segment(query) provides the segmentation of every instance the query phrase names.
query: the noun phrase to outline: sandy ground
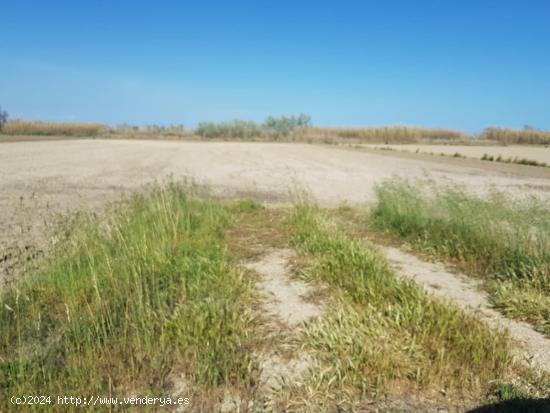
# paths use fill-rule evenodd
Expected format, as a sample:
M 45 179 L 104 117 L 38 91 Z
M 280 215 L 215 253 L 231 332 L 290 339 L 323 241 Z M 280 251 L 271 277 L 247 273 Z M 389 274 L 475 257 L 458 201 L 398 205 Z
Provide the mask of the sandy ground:
M 485 154 L 496 157 L 500 156 L 504 159 L 515 158 L 533 160 L 544 163 L 550 164 L 550 146 L 528 146 L 524 145 L 508 146 L 478 146 L 456 145 L 417 145 L 413 144 L 401 145 L 390 145 L 370 144 L 364 146 L 375 148 L 388 148 L 412 152 L 430 153 L 452 155 L 458 153 L 466 157 L 480 159 Z
M 299 280 L 291 279 L 289 272 L 290 261 L 294 254 L 293 250 L 285 249 L 269 251 L 258 261 L 249 262 L 245 264 L 246 268 L 255 272 L 259 275 L 258 287 L 263 299 L 262 304 L 262 311 L 277 321 L 280 332 L 269 339 L 273 343 L 278 343 L 280 348 L 285 336 L 294 332 L 303 325 L 322 316 L 324 308 L 323 304 L 307 302 L 307 296 L 314 291 L 313 287 Z M 286 383 L 293 381 L 310 369 L 314 362 L 313 357 L 308 353 L 300 352 L 291 358 L 286 358 L 281 355 L 276 346 L 269 352 L 256 355 L 260 362 L 261 373 L 259 386 L 264 392 L 280 388 Z
M 200 142 L 138 141 L 120 140 L 65 140 L 32 142 L 0 143 L 0 208 L 3 221 L 19 202 L 21 195 L 25 198 L 33 194 L 57 209 L 70 208 L 100 204 L 122 190 L 135 189 L 148 182 L 172 176 L 176 178 L 187 176 L 212 186 L 216 193 L 231 196 L 254 194 L 270 200 L 283 200 L 288 198 L 289 188 L 296 187 L 307 189 L 322 203 L 332 205 L 345 201 L 355 204 L 374 201 L 374 184 L 394 175 L 410 177 L 422 177 L 428 174 L 439 180 L 447 180 L 461 183 L 474 190 L 495 186 L 509 192 L 550 192 L 550 181 L 546 179 L 514 175 L 485 168 L 433 162 L 422 159 L 407 159 L 334 147 L 302 144 L 225 142 L 206 143 Z
M 264 304 L 264 309 L 266 313 L 276 317 L 282 322 L 290 327 L 296 327 L 310 320 L 318 317 L 322 314 L 323 310 L 322 306 L 316 303 L 307 302 L 305 299 L 313 290 L 311 286 L 299 280 L 290 280 L 287 268 L 290 260 L 293 256 L 293 250 L 275 250 L 266 255 L 259 261 L 252 262 L 247 264 L 246 268 L 253 270 L 261 276 L 259 285 L 262 292 L 266 297 Z
M 83 139 L 77 140 L 0 142 L 0 262 L 9 276 L 20 262 L 33 262 L 32 258 L 43 253 L 36 245 L 55 214 L 77 209 L 99 210 L 109 201 L 152 181 L 173 178 L 191 177 L 200 183 L 208 184 L 216 195 L 227 197 L 250 196 L 270 202 L 289 201 L 289 189 L 308 190 L 322 205 L 333 206 L 345 201 L 355 205 L 374 201 L 374 185 L 393 176 L 416 178 L 429 176 L 439 181 L 458 182 L 473 191 L 483 191 L 493 187 L 515 194 L 535 194 L 550 198 L 550 168 L 542 168 L 500 164 L 462 159 L 424 156 L 400 152 L 386 151 L 358 150 L 333 146 L 281 143 L 149 141 Z

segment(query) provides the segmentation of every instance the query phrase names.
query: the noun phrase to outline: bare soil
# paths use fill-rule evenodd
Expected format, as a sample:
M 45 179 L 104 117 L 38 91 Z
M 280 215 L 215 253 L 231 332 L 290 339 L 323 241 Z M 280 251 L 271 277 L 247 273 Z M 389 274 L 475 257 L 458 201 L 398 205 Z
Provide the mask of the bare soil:
M 245 267 L 256 272 L 259 276 L 259 290 L 263 297 L 262 306 L 264 312 L 274 318 L 281 328 L 281 333 L 271 339 L 275 342 L 282 342 L 285 334 L 297 332 L 296 328 L 302 326 L 306 323 L 322 316 L 324 306 L 320 303 L 312 303 L 307 301 L 307 296 L 313 292 L 314 288 L 302 281 L 290 278 L 289 273 L 290 261 L 295 253 L 289 249 L 278 249 L 266 253 L 261 259 L 246 263 Z M 281 355 L 275 345 L 271 352 L 258 355 L 261 370 L 260 381 L 260 390 L 267 392 L 278 389 L 286 383 L 290 383 L 308 371 L 314 363 L 313 357 L 305 352 L 294 354 L 292 358 L 286 358 Z
M 16 231 L 14 221 L 21 217 L 20 199 L 28 200 L 24 218 L 26 224 L 31 227 L 44 218 L 40 213 L 47 208 L 54 212 L 86 208 L 98 208 L 125 192 L 134 190 L 149 182 L 169 178 L 193 177 L 199 183 L 209 184 L 217 196 L 251 196 L 273 202 L 288 201 L 290 188 L 307 189 L 322 205 L 333 206 L 345 201 L 354 204 L 373 202 L 375 184 L 394 175 L 421 178 L 427 174 L 440 181 L 455 182 L 480 191 L 493 187 L 513 193 L 543 194 L 550 197 L 550 180 L 545 176 L 527 176 L 512 171 L 503 172 L 487 161 L 480 166 L 467 163 L 442 163 L 427 159 L 404 158 L 397 155 L 358 151 L 328 146 L 285 143 L 193 142 L 72 139 L 54 141 L 0 142 L 0 240 L 12 237 Z
M 312 287 L 299 280 L 291 280 L 288 275 L 288 268 L 289 262 L 294 253 L 290 250 L 286 249 L 279 249 L 271 252 L 265 255 L 261 260 L 248 263 L 245 267 L 252 270 L 261 275 L 260 282 L 260 289 L 266 297 L 264 308 L 267 313 L 276 317 L 282 322 L 290 327 L 295 327 L 321 315 L 323 310 L 322 306 L 315 303 L 308 302 L 304 299 L 313 291 Z

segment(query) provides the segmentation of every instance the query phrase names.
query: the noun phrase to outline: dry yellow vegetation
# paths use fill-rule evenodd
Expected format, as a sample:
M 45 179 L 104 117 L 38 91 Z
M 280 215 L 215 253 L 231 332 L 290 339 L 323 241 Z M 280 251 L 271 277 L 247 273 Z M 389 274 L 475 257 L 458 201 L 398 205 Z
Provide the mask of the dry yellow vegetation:
M 546 131 L 532 128 L 525 128 L 518 130 L 503 128 L 493 127 L 485 129 L 479 137 L 482 139 L 492 141 L 497 141 L 498 143 L 507 145 L 512 144 L 540 144 L 545 145 L 550 144 L 550 131 Z
M 72 136 L 96 136 L 105 130 L 105 126 L 101 124 L 91 123 L 60 123 L 37 121 L 14 120 L 6 123 L 2 129 L 2 133 L 12 135 L 49 135 Z

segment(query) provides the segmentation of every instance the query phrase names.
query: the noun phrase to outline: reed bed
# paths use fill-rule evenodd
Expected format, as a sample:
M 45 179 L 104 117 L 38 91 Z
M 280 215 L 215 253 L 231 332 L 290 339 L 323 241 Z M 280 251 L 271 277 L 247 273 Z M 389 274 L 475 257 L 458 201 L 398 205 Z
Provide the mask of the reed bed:
M 6 123 L 3 127 L 1 132 L 4 134 L 13 135 L 32 135 L 55 136 L 66 136 L 89 137 L 97 136 L 106 130 L 105 126 L 101 124 L 89 123 L 60 123 L 37 121 L 12 120 Z
M 332 139 L 350 141 L 357 143 L 415 143 L 429 141 L 458 141 L 466 138 L 466 135 L 458 131 L 447 129 L 439 129 L 421 128 L 402 126 L 389 126 L 385 127 L 359 128 L 317 128 L 319 127 L 308 128 L 297 132 L 296 136 L 305 139 L 320 141 Z
M 525 128 L 517 130 L 506 128 L 492 127 L 484 130 L 479 136 L 479 138 L 491 141 L 495 141 L 501 144 L 507 145 L 518 144 L 525 144 L 550 145 L 550 131 L 546 131 L 532 128 Z

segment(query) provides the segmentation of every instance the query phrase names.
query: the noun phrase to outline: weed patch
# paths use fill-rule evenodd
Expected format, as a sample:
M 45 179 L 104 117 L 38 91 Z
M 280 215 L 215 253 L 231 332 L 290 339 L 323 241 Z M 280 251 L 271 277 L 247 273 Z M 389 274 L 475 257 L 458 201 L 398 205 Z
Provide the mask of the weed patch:
M 252 289 L 248 280 L 233 264 L 225 246 L 224 232 L 233 218 L 231 207 L 195 198 L 187 186 L 171 183 L 165 187 L 155 187 L 108 211 L 104 220 L 84 215 L 76 220 L 69 236 L 41 271 L 15 285 L 1 297 L 0 338 L 0 385 L 2 395 L 46 394 L 169 395 L 170 374 L 184 372 L 190 383 L 205 391 L 220 386 L 249 386 L 255 377 L 250 372 L 254 324 L 248 307 Z M 0 397 L 4 409 L 11 409 L 4 397 Z
M 311 281 L 328 283 L 334 290 L 335 297 L 325 317 L 318 323 L 309 326 L 306 332 L 306 345 L 316 352 L 327 368 L 322 373 L 312 375 L 307 389 L 300 389 L 326 402 L 349 407 L 357 397 L 398 389 L 402 391 L 422 389 L 426 391 L 443 389 L 450 394 L 474 394 L 478 397 L 488 391 L 488 384 L 491 380 L 508 377 L 514 364 L 508 350 L 508 337 L 491 331 L 487 326 L 449 304 L 430 297 L 414 283 L 397 279 L 388 264 L 373 247 L 348 238 L 334 223 L 314 207 L 302 205 L 297 207 L 291 219 L 295 245 L 304 254 L 313 257 L 313 263 L 302 271 L 302 276 Z
M 471 195 L 460 189 L 437 187 L 427 183 L 411 183 L 400 179 L 383 183 L 378 189 L 378 201 L 369 219 L 374 227 L 405 240 L 419 250 L 435 255 L 451 258 L 471 272 L 483 275 L 494 305 L 502 309 L 505 313 L 533 323 L 540 331 L 550 337 L 550 327 L 548 323 L 550 308 L 547 297 L 550 291 L 550 208 L 537 200 L 515 201 L 501 194 L 496 193 L 484 199 Z

